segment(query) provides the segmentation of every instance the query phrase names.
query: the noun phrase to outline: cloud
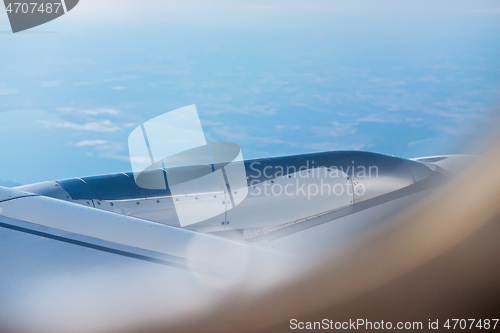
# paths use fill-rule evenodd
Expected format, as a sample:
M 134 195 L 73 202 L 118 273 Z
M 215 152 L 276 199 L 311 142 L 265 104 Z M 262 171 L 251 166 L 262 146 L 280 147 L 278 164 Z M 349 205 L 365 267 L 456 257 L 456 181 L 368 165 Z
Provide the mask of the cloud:
M 288 143 L 280 139 L 269 137 L 261 136 L 257 136 L 251 135 L 246 132 L 247 129 L 240 127 L 231 127 L 226 126 L 222 127 L 219 127 L 214 130 L 217 134 L 221 136 L 228 141 L 236 143 L 243 142 L 252 142 L 268 144 L 273 143 L 288 144 Z
M 435 115 L 440 117 L 453 119 L 457 121 L 472 120 L 476 120 L 481 119 L 482 116 L 479 114 L 470 113 L 466 113 L 458 111 L 445 111 L 426 108 L 421 111 L 428 114 L 430 114 Z
M 0 95 L 11 95 L 19 93 L 19 91 L 15 89 L 9 88 L 4 88 L 0 87 Z
M 124 151 L 127 151 L 126 145 L 120 142 L 107 142 L 104 144 L 100 144 L 94 146 L 98 156 L 102 158 L 118 160 L 123 161 L 130 161 L 130 158 L 128 154 L 123 154 Z
M 238 107 L 230 106 L 227 104 L 219 105 L 211 104 L 210 107 L 216 109 L 211 111 L 203 111 L 203 115 L 217 116 L 224 113 L 243 114 L 259 116 L 271 116 L 276 115 L 277 108 L 267 105 L 262 105 L 240 106 Z M 228 98 L 226 100 L 228 101 L 232 98 Z
M 120 130 L 120 127 L 114 124 L 109 120 L 104 120 L 96 122 L 90 122 L 83 124 L 78 124 L 71 122 L 66 121 L 64 122 L 53 122 L 42 120 L 38 122 L 42 124 L 47 128 L 65 128 L 79 130 L 95 132 L 114 132 Z
M 221 122 L 216 122 L 208 120 L 202 120 L 201 123 L 203 126 L 220 126 L 224 124 Z
M 433 126 L 438 130 L 438 131 L 446 133 L 446 134 L 456 136 L 465 134 L 464 133 L 464 131 L 454 127 L 446 126 L 437 124 Z
M 17 89 L 9 88 L 7 84 L 4 82 L 0 81 L 0 95 L 11 95 L 19 93 L 19 92 Z
M 86 81 L 84 82 L 74 83 L 74 86 L 81 86 L 92 85 L 101 83 L 101 81 Z
M 267 116 L 276 115 L 276 110 L 278 109 L 265 105 L 259 105 L 255 106 L 250 106 L 237 109 L 233 108 L 233 112 L 254 115 L 262 115 Z
M 64 80 L 46 80 L 41 82 L 40 87 L 45 88 L 54 88 L 59 86 L 63 81 Z
M 421 122 L 425 120 L 422 118 L 412 118 L 408 117 L 404 119 L 406 120 L 404 121 L 409 122 Z
M 418 81 L 427 82 L 441 83 L 439 82 L 441 81 L 434 76 L 428 75 L 429 76 L 425 76 L 418 79 Z
M 109 82 L 118 82 L 131 80 L 135 79 L 140 78 L 140 76 L 132 75 L 123 75 L 120 77 L 116 78 L 112 78 L 106 79 L 99 81 L 100 80 L 89 81 L 74 83 L 75 86 L 96 85 L 97 84 Z
M 358 150 L 367 146 L 361 143 L 355 143 L 343 144 L 335 142 L 314 142 L 310 143 L 287 141 L 278 138 L 270 137 L 249 135 L 244 128 L 238 128 L 220 127 L 215 130 L 215 132 L 229 141 L 237 143 L 241 142 L 259 144 L 263 144 L 267 146 L 270 144 L 278 144 L 287 145 L 291 147 L 319 151 L 344 150 Z
M 218 111 L 205 111 L 204 114 L 207 115 L 216 116 L 220 114 L 222 112 Z
M 121 142 L 109 141 L 97 139 L 98 140 L 83 140 L 78 142 L 73 146 L 80 147 L 85 147 L 94 151 L 86 151 L 85 154 L 87 156 L 92 157 L 96 156 L 102 158 L 118 160 L 123 161 L 128 161 L 130 160 L 128 155 L 123 153 L 127 150 L 125 144 Z M 71 142 L 67 144 L 73 145 Z M 149 158 L 146 162 L 150 162 Z
M 332 142 L 320 142 L 316 143 L 306 143 L 301 145 L 302 148 L 315 150 L 316 151 L 323 151 L 344 150 L 359 150 L 365 147 L 366 147 L 366 145 L 361 143 L 353 143 L 344 145 Z
M 103 140 L 82 140 L 75 144 L 76 147 L 91 146 L 102 145 L 107 143 L 107 141 Z
M 358 122 L 364 122 L 381 123 L 388 123 L 393 122 L 393 121 L 382 119 L 380 116 L 373 114 L 362 118 L 357 119 Z
M 355 134 L 357 129 L 356 128 L 357 123 L 353 123 L 345 124 L 334 121 L 333 121 L 331 127 L 313 127 L 312 130 L 317 134 L 323 136 L 338 137 L 346 135 L 350 135 Z
M 433 139 L 431 138 L 425 138 L 427 139 L 418 140 L 409 142 L 408 145 L 409 149 L 410 148 L 416 145 L 419 145 L 423 143 L 427 143 L 431 141 Z
M 121 86 L 115 86 L 110 88 L 113 90 L 119 91 L 121 90 L 125 90 L 128 88 Z
M 66 108 L 62 107 L 60 108 L 56 108 L 56 111 L 63 113 L 68 113 L 79 114 L 95 116 L 104 114 L 107 115 L 116 115 L 120 114 L 120 111 L 116 109 L 112 108 L 102 108 L 90 109 L 86 109 Z
M 275 125 L 276 129 L 280 130 L 284 129 L 295 130 L 301 130 L 301 127 L 299 126 L 295 126 L 279 125 Z
M 370 80 L 378 86 L 381 87 L 395 87 L 407 85 L 407 82 L 403 80 L 400 80 L 388 78 L 384 78 L 372 77 Z

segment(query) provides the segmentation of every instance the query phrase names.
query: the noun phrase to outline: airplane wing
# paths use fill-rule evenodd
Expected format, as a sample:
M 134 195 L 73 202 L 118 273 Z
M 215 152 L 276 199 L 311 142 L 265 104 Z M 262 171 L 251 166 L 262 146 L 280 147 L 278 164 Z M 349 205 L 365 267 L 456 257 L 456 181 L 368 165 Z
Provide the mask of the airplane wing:
M 51 181 L 17 187 L 17 189 L 105 211 L 241 241 L 299 255 L 312 255 L 332 246 L 343 247 L 353 235 L 369 228 L 392 216 L 402 209 L 426 196 L 453 176 L 448 167 L 465 164 L 463 157 L 446 156 L 414 161 L 366 152 L 326 152 L 321 153 L 250 160 L 244 162 L 244 183 L 239 188 L 228 191 L 229 185 L 221 175 L 222 185 L 202 187 L 182 184 L 182 194 L 176 196 L 170 188 L 154 190 L 138 187 L 131 172 Z M 249 193 L 236 205 L 236 196 L 243 192 Z M 201 220 L 186 223 L 186 214 Z M 437 163 L 445 163 L 442 167 Z
M 293 263 L 293 257 L 240 242 L 100 210 L 52 198 L 1 187 L 0 195 L 0 265 L 3 269 L 0 275 L 0 328 L 4 331 L 78 331 L 79 324 L 84 324 L 82 331 L 98 330 L 103 322 L 116 322 L 119 326 L 127 324 L 127 316 L 132 317 L 130 311 L 142 310 L 154 317 L 161 310 L 149 305 L 160 303 L 162 312 L 166 309 L 173 320 L 185 313 L 212 304 L 227 290 L 239 283 L 241 279 L 254 279 L 255 283 L 270 282 L 274 277 L 265 275 L 278 266 Z M 91 317 L 95 324 L 89 323 Z
M 169 325 L 188 320 L 186 316 L 205 312 L 234 293 L 235 289 L 253 296 L 274 288 L 308 272 L 319 259 L 327 255 L 338 260 L 341 254 L 370 230 L 421 199 L 450 178 L 450 172 L 436 164 L 436 160 L 410 161 L 382 155 L 358 152 L 336 153 L 313 155 L 314 160 L 322 158 L 335 158 L 347 165 L 374 160 L 373 164 L 380 167 L 376 178 L 368 179 L 356 174 L 340 173 L 342 181 L 355 190 L 360 185 L 366 186 L 366 191 L 310 199 L 305 195 L 291 198 L 287 197 L 248 196 L 240 205 L 200 224 L 194 223 L 182 228 L 178 220 L 172 219 L 172 204 L 176 198 L 190 202 L 192 211 L 205 207 L 203 200 L 234 200 L 224 188 L 220 192 L 190 193 L 177 197 L 156 192 L 141 193 L 127 174 L 120 174 L 81 178 L 23 186 L 16 189 L 0 188 L 0 266 L 7 268 L 0 276 L 0 326 L 3 330 L 49 332 L 107 331 L 110 326 L 118 330 L 141 321 L 168 321 Z M 318 171 L 310 168 L 286 174 L 275 174 L 269 179 L 248 179 L 249 191 L 254 186 L 292 185 L 302 178 L 303 186 L 323 184 L 328 179 L 307 176 Z M 270 159 L 261 162 L 260 171 L 277 170 L 283 161 Z M 286 161 L 300 164 L 312 156 L 295 156 Z M 339 178 L 331 178 L 335 185 Z M 319 171 L 334 170 L 326 167 Z

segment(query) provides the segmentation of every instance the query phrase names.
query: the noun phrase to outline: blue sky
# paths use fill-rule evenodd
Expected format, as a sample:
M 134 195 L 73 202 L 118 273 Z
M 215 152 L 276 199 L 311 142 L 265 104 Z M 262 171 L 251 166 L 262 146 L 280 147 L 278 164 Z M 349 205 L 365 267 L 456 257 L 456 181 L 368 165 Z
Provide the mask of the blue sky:
M 344 149 L 366 150 L 404 157 L 414 157 L 458 152 L 461 144 L 476 136 L 487 115 L 498 112 L 500 89 L 500 3 L 496 1 L 425 1 L 412 3 L 399 1 L 249 1 L 148 1 L 83 0 L 68 15 L 23 33 L 11 34 L 6 12 L 0 9 L 0 186 L 130 170 L 127 147 L 127 135 L 141 123 L 162 113 L 187 105 L 196 104 L 209 140 L 234 142 L 241 146 L 244 158 Z

